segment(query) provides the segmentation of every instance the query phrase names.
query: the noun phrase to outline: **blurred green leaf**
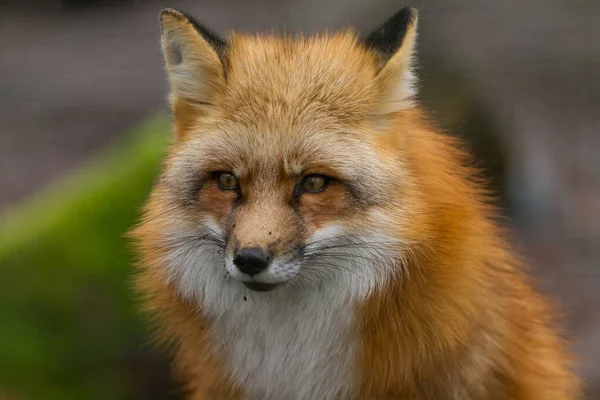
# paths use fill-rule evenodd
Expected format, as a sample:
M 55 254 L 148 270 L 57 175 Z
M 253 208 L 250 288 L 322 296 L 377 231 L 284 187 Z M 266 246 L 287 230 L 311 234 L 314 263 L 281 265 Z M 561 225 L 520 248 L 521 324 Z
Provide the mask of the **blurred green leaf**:
M 100 156 L 70 176 L 26 202 L 0 214 L 0 393 L 6 392 L 20 399 L 100 399 L 155 398 L 164 387 L 155 376 L 164 376 L 159 357 L 149 349 L 145 325 L 136 312 L 135 299 L 130 287 L 132 258 L 124 234 L 137 220 L 140 207 L 147 196 L 160 167 L 160 161 L 168 139 L 168 123 L 165 117 L 157 117 L 144 124 Z

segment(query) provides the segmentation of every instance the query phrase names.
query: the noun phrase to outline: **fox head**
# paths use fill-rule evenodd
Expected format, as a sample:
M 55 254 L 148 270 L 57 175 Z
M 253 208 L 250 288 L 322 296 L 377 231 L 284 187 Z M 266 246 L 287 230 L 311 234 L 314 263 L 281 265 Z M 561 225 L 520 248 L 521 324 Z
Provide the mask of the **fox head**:
M 346 281 L 348 290 L 357 285 L 369 290 L 387 273 L 396 273 L 397 261 L 405 255 L 416 232 L 407 228 L 409 214 L 419 212 L 410 171 L 410 157 L 402 153 L 410 140 L 410 126 L 397 122 L 411 119 L 415 86 L 412 66 L 418 12 L 406 7 L 369 36 L 361 37 L 350 31 L 328 35 L 283 37 L 234 34 L 223 40 L 180 12 L 168 9 L 161 13 L 162 45 L 171 88 L 170 99 L 174 117 L 174 138 L 160 181 L 156 185 L 137 235 L 165 282 L 173 283 L 184 296 L 202 298 L 225 296 L 225 287 L 242 294 L 256 291 L 297 292 L 335 287 Z

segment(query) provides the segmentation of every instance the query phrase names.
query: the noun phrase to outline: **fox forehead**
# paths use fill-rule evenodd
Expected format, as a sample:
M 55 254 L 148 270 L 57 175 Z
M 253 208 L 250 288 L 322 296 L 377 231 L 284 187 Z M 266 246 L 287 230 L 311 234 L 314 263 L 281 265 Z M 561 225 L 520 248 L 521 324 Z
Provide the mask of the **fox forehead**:
M 316 119 L 332 123 L 354 123 L 364 120 L 377 102 L 379 93 L 375 78 L 377 71 L 377 59 L 360 44 L 353 32 L 311 37 L 282 37 L 272 36 L 232 35 L 227 55 L 226 76 L 227 83 L 214 99 L 224 118 L 251 124 L 272 123 L 280 118 L 282 124 L 297 123 L 308 123 Z
M 329 131 L 318 126 L 312 127 L 305 126 L 291 130 L 287 129 L 282 131 L 263 127 L 232 125 L 224 123 L 220 128 L 212 132 L 202 132 L 182 146 L 182 153 L 189 157 L 202 156 L 197 167 L 201 169 L 211 169 L 218 172 L 220 166 L 229 170 L 238 169 L 238 178 L 251 173 L 257 174 L 261 168 L 273 172 L 274 167 L 281 167 L 286 175 L 293 176 L 309 172 L 314 173 L 330 173 L 339 178 L 350 178 L 363 161 L 377 162 L 377 155 L 368 136 L 359 133 L 350 135 L 347 131 Z

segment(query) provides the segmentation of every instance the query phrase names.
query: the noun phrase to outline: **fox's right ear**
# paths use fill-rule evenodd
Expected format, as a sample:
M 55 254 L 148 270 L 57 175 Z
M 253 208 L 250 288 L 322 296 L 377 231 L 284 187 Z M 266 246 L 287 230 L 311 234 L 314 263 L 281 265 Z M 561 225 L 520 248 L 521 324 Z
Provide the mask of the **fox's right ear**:
M 377 54 L 380 61 L 380 67 L 377 76 L 382 89 L 382 95 L 380 111 L 384 113 L 392 112 L 411 107 L 416 90 L 416 79 L 413 66 L 417 32 L 418 14 L 417 10 L 407 6 L 398 12 L 382 25 L 362 40 L 364 45 Z
M 172 9 L 164 9 L 160 15 L 162 48 L 171 86 L 171 101 L 174 108 L 177 102 L 182 102 L 188 105 L 202 107 L 210 105 L 213 97 L 225 83 L 225 56 L 227 48 L 227 43 L 183 13 Z

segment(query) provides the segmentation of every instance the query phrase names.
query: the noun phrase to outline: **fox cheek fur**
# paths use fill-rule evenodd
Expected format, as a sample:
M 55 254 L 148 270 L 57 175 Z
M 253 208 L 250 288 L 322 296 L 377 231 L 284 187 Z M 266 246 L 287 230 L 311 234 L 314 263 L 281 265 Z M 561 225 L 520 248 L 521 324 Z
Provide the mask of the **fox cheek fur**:
M 285 399 L 530 400 L 579 398 L 579 382 L 571 370 L 571 360 L 555 324 L 551 307 L 530 285 L 504 234 L 476 169 L 455 140 L 438 132 L 415 103 L 416 81 L 413 71 L 417 21 L 416 9 L 405 8 L 368 36 L 359 37 L 351 30 L 330 35 L 282 37 L 233 34 L 225 41 L 180 12 L 168 9 L 161 13 L 162 46 L 171 88 L 170 101 L 174 117 L 172 142 L 162 175 L 145 206 L 143 220 L 133 232 L 140 260 L 136 281 L 147 309 L 158 320 L 160 338 L 174 345 L 175 365 L 192 399 Z

